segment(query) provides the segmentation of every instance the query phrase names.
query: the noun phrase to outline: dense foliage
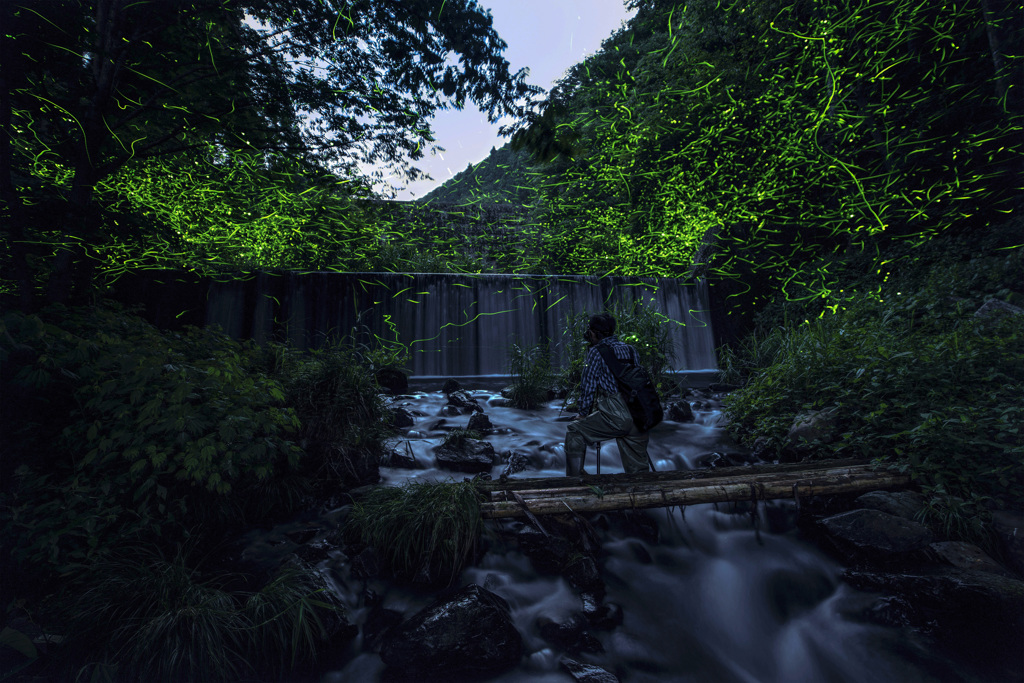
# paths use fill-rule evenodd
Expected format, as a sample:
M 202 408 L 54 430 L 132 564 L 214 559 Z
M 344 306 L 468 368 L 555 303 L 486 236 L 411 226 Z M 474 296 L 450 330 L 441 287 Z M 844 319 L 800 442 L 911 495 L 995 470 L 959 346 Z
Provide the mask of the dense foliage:
M 429 117 L 440 107 L 475 103 L 493 120 L 519 111 L 516 100 L 536 90 L 524 82 L 525 72 L 511 73 L 489 14 L 471 0 L 233 1 L 156 2 L 47 0 L 2 3 L 0 42 L 0 194 L 7 290 L 17 286 L 24 301 L 45 283 L 51 300 L 66 301 L 74 285 L 86 295 L 95 266 L 116 268 L 118 245 L 126 245 L 132 262 L 151 250 L 193 268 L 227 250 L 232 266 L 249 261 L 266 268 L 292 247 L 307 252 L 306 257 L 288 263 L 329 258 L 316 249 L 325 225 L 342 214 L 349 229 L 329 243 L 345 243 L 367 225 L 346 210 L 366 183 L 356 163 L 380 163 L 402 176 L 417 175 L 409 165 L 433 143 Z M 218 206 L 193 229 L 189 214 L 212 198 Z M 212 254 L 185 252 L 195 241 L 214 248 Z M 231 193 L 223 194 L 217 183 L 226 178 Z M 111 215 L 124 207 L 142 215 Z M 237 193 L 242 176 L 249 185 Z
M 280 519 L 308 506 L 313 496 L 375 481 L 383 440 L 391 434 L 388 414 L 380 400 L 374 373 L 402 363 L 404 348 L 392 346 L 361 347 L 349 339 L 307 355 L 282 346 L 238 342 L 215 330 L 190 328 L 180 333 L 162 331 L 115 306 L 76 308 L 51 307 L 36 315 L 6 312 L 0 325 L 0 398 L 5 421 L 0 498 L 2 595 L 7 608 L 18 598 L 53 632 L 68 633 L 66 653 L 72 662 L 92 661 L 111 676 L 129 680 L 192 677 L 230 681 L 257 672 L 278 677 L 311 658 L 336 630 L 338 608 L 308 567 L 294 566 L 258 580 L 218 561 L 222 543 L 250 525 Z
M 904 272 L 856 274 L 861 261 L 832 266 L 850 268 L 842 307 L 819 317 L 817 309 L 791 304 L 764 311 L 759 329 L 741 346 L 723 353 L 723 372 L 728 380 L 745 382 L 743 389 L 729 396 L 730 432 L 749 443 L 759 436 L 768 437 L 776 452 L 787 446 L 786 435 L 796 416 L 806 410 L 835 409 L 838 422 L 834 439 L 811 445 L 815 456 L 872 457 L 908 472 L 937 499 L 936 509 L 948 511 L 971 503 L 976 514 L 991 506 L 1024 505 L 1024 405 L 1024 315 L 1009 313 L 998 306 L 1008 297 L 1024 304 L 1024 295 L 1018 292 L 1024 259 L 1021 249 L 1012 249 L 1019 227 L 1010 226 L 979 244 L 966 240 L 939 240 L 925 248 L 928 267 L 908 265 Z

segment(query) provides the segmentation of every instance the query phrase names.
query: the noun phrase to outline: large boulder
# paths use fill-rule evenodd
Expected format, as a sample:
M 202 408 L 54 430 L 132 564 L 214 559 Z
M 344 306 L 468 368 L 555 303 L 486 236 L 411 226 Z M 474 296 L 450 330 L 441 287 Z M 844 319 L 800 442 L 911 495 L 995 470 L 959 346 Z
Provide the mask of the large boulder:
M 441 444 L 436 450 L 434 455 L 439 468 L 472 474 L 490 472 L 496 462 L 496 454 L 492 444 L 488 442 L 469 438 L 463 438 L 460 443 Z
M 474 583 L 449 597 L 434 603 L 387 632 L 381 646 L 381 658 L 387 666 L 412 680 L 441 680 L 451 677 L 481 677 L 495 675 L 516 666 L 523 655 L 523 639 L 511 621 L 509 604 L 499 596 Z
M 989 572 L 950 568 L 902 574 L 878 572 L 846 571 L 844 579 L 857 589 L 882 595 L 881 601 L 895 597 L 901 606 L 900 615 L 903 625 L 919 629 L 937 639 L 940 644 L 982 669 L 983 680 L 1021 681 L 1021 644 L 1024 640 L 1024 582 Z M 884 623 L 892 626 L 894 620 L 883 613 Z
M 395 368 L 382 368 L 375 373 L 376 380 L 379 386 L 388 390 L 394 395 L 404 394 L 408 392 L 408 377 L 402 370 Z
M 414 418 L 411 412 L 406 409 L 401 407 L 391 409 L 392 422 L 392 426 L 396 428 L 412 427 L 415 422 Z
M 832 516 L 821 520 L 820 524 L 830 538 L 840 549 L 854 555 L 862 555 L 881 560 L 897 559 L 927 548 L 934 539 L 931 531 L 926 527 L 913 521 L 876 510 L 860 509 Z
M 855 499 L 855 505 L 860 508 L 877 510 L 892 515 L 916 521 L 917 514 L 925 506 L 925 499 L 921 494 L 913 491 L 874 491 L 864 494 Z

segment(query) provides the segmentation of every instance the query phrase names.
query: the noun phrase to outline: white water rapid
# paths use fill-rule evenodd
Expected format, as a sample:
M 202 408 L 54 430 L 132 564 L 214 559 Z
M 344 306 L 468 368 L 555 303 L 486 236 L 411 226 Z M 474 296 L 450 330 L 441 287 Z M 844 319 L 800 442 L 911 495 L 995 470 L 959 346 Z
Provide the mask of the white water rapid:
M 841 567 L 803 539 L 795 526 L 796 510 L 792 502 L 761 503 L 755 520 L 747 509 L 709 505 L 639 512 L 658 530 L 658 537 L 632 532 L 610 517 L 591 519 L 603 536 L 598 565 L 607 588 L 606 602 L 622 607 L 623 623 L 610 631 L 593 631 L 604 651 L 575 656 L 616 674 L 624 682 L 798 683 L 959 680 L 939 655 L 929 653 L 907 631 L 875 625 L 860 617 L 874 603 L 874 596 L 857 592 L 840 581 Z M 491 680 L 505 683 L 546 681 L 564 683 L 574 680 L 557 665 L 564 653 L 541 637 L 538 625 L 549 619 L 561 623 L 582 608 L 579 594 L 560 576 L 540 575 L 514 546 L 493 541 L 481 561 L 463 572 L 456 585 L 481 584 L 509 602 L 516 627 L 524 637 L 526 654 L 518 667 Z M 528 455 L 532 468 L 517 477 L 560 477 L 564 472 L 563 442 L 566 424 L 559 421 L 559 400 L 532 412 L 498 406 L 493 390 L 472 392 L 501 434 L 486 437 L 499 453 L 512 449 Z M 725 435 L 718 401 L 698 402 L 693 424 L 663 423 L 652 431 L 650 453 L 658 470 L 694 468 L 715 450 L 743 454 Z M 395 404 L 422 415 L 404 438 L 423 470 L 383 469 L 385 483 L 395 485 L 410 480 L 461 480 L 465 475 L 436 469 L 432 450 L 451 427 L 466 427 L 468 416 L 441 418 L 445 396 L 436 390 L 396 399 Z M 410 616 L 433 600 L 431 594 L 377 580 L 361 581 L 351 578 L 347 561 L 338 557 L 321 565 L 349 606 L 351 620 L 359 625 L 369 611 L 363 599 L 367 588 L 380 595 L 384 607 Z M 320 679 L 324 683 L 379 680 L 384 668 L 379 655 L 361 651 L 359 637 L 342 660 Z M 602 473 L 622 472 L 614 443 L 602 446 Z M 588 452 L 587 469 L 593 472 L 593 451 Z M 492 474 L 497 479 L 504 467 L 498 465 Z

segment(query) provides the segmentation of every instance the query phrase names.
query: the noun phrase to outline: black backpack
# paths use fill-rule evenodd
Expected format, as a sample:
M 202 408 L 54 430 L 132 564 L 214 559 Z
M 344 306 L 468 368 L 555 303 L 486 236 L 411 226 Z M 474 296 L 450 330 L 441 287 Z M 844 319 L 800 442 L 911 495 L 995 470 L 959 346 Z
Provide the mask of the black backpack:
M 613 374 L 633 418 L 634 423 L 639 430 L 648 431 L 663 420 L 664 413 L 658 394 L 647 370 L 641 366 L 630 363 L 626 365 L 616 357 L 612 349 L 606 345 L 597 345 L 597 349 Z

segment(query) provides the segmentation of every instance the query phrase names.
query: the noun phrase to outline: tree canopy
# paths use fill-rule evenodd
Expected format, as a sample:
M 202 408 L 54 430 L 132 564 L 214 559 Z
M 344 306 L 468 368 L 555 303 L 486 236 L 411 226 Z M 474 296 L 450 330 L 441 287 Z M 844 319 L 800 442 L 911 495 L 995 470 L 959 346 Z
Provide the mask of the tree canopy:
M 491 16 L 472 0 L 159 0 L 38 0 L 4 3 L 0 92 L 0 140 L 4 227 L 12 260 L 27 279 L 25 244 L 39 237 L 25 234 L 27 224 L 52 230 L 46 239 L 67 244 L 54 268 L 61 274 L 91 246 L 101 242 L 99 219 L 89 211 L 98 182 L 128 166 L 138 168 L 147 161 L 216 150 L 225 158 L 237 152 L 259 155 L 268 169 L 282 158 L 331 173 L 357 187 L 356 162 L 386 164 L 411 177 L 417 173 L 410 164 L 434 142 L 429 119 L 437 109 L 475 103 L 493 119 L 518 112 L 519 100 L 537 89 L 525 83 L 525 70 L 513 74 L 502 54 L 505 44 L 492 27 Z

